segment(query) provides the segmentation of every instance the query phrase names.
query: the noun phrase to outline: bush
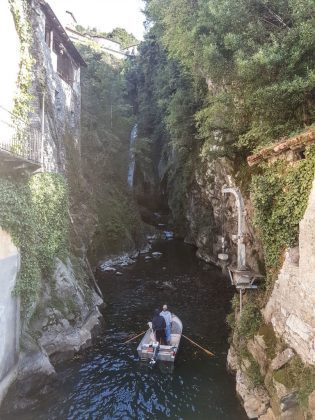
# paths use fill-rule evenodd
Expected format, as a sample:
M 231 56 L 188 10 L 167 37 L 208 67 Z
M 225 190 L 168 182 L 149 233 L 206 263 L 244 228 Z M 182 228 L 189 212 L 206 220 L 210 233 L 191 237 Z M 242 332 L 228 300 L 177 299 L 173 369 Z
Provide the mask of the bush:
M 315 389 L 315 367 L 304 364 L 301 359 L 297 355 L 293 359 L 282 368 L 276 371 L 273 376 L 276 381 L 281 383 L 290 389 L 298 389 L 298 397 L 299 403 L 302 408 L 306 408 L 308 404 L 308 397 Z
M 238 334 L 242 337 L 248 339 L 252 338 L 257 331 L 262 321 L 262 318 L 259 309 L 253 303 L 249 302 L 243 308 L 238 327 Z
M 306 151 L 306 159 L 295 163 L 294 165 L 288 166 L 286 162 L 281 161 L 269 166 L 267 165 L 263 166 L 263 174 L 254 176 L 251 188 L 251 196 L 255 209 L 254 222 L 260 232 L 264 249 L 265 260 L 267 271 L 267 290 L 271 290 L 274 280 L 278 273 L 281 263 L 281 257 L 285 248 L 295 246 L 298 240 L 299 227 L 299 223 L 303 216 L 307 205 L 315 170 L 315 147 L 313 146 Z

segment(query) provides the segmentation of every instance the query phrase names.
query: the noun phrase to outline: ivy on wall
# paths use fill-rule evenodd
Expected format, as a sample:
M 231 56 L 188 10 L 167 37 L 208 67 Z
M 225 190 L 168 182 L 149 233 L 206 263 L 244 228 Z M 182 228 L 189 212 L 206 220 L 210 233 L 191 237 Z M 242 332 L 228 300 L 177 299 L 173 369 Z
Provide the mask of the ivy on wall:
M 299 223 L 303 216 L 306 208 L 315 172 L 315 147 L 313 146 L 307 149 L 305 153 L 305 159 L 298 161 L 291 165 L 283 161 L 278 161 L 271 165 L 263 165 L 261 174 L 253 176 L 251 187 L 251 196 L 255 210 L 254 222 L 260 232 L 263 244 L 267 274 L 267 289 L 271 290 L 272 285 L 281 265 L 281 258 L 285 249 L 297 245 L 299 229 Z
M 29 17 L 29 5 L 27 1 L 23 0 L 8 0 L 18 36 L 20 41 L 20 57 L 19 72 L 17 82 L 18 91 L 14 99 L 14 107 L 13 112 L 14 116 L 26 122 L 30 108 L 30 103 L 32 96 L 29 92 L 32 82 L 31 73 L 34 60 L 29 49 L 32 44 L 32 30 Z
M 4 179 L 0 179 L 0 226 L 11 234 L 13 241 L 20 251 L 21 257 L 21 266 L 16 285 L 16 292 L 21 298 L 22 309 L 24 316 L 28 317 L 40 291 L 41 279 L 49 277 L 54 269 L 54 261 L 56 257 L 63 258 L 67 255 L 68 245 L 68 220 L 67 216 L 68 206 L 68 190 L 65 180 L 61 175 L 45 173 L 33 176 L 25 183 Z

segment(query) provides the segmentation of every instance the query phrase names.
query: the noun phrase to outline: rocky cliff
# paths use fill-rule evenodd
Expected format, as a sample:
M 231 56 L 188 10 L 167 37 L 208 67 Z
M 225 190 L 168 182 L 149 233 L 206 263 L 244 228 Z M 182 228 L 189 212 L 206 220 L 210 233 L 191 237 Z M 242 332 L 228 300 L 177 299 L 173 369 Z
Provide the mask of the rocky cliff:
M 286 249 L 281 269 L 270 291 L 264 292 L 263 284 L 258 285 L 258 289 L 244 294 L 245 309 L 240 315 L 238 297 L 233 300 L 233 320 L 229 322 L 233 329 L 232 345 L 229 352 L 228 365 L 236 374 L 236 388 L 249 418 L 274 419 L 300 419 L 307 413 L 312 416 L 314 393 L 314 343 L 315 322 L 314 311 L 314 255 L 313 238 L 315 214 L 314 209 L 314 194 L 315 188 L 313 183 L 306 210 L 299 226 L 298 246 Z M 237 210 L 234 197 L 222 198 L 222 187 L 241 187 L 239 173 L 235 171 L 233 163 L 225 159 L 217 159 L 209 163 L 197 166 L 193 181 L 186 194 L 187 204 L 186 210 L 187 228 L 186 241 L 197 246 L 197 255 L 206 261 L 217 264 L 223 236 L 230 263 L 234 263 L 236 259 Z M 254 225 L 254 207 L 249 194 L 243 194 L 245 213 L 245 230 L 246 262 L 248 267 L 254 271 L 263 271 L 264 261 L 264 249 L 259 230 Z

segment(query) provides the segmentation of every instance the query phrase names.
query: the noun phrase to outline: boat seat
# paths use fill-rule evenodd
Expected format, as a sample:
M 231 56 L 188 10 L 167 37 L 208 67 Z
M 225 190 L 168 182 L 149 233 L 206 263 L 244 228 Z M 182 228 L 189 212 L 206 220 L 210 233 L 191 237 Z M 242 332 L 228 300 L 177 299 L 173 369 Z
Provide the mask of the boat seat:
M 180 334 L 171 334 L 171 338 L 170 342 L 172 346 L 176 345 L 176 347 L 179 343 L 180 339 Z

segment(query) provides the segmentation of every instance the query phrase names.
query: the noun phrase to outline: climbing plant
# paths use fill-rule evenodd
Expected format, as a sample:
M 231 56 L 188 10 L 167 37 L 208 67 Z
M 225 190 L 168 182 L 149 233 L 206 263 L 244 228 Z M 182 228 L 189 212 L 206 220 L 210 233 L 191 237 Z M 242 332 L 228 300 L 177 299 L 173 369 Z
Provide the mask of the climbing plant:
M 68 201 L 68 193 L 65 181 L 61 175 L 53 174 L 39 174 L 34 176 L 26 183 L 4 179 L 0 178 L 0 226 L 11 234 L 14 244 L 19 248 L 21 257 L 21 265 L 15 291 L 21 299 L 23 313 L 27 317 L 35 303 L 40 290 L 41 280 L 49 278 L 54 268 L 54 261 L 56 257 L 63 258 L 67 253 L 68 221 L 67 217 Z
M 305 211 L 315 171 L 315 147 L 313 146 L 306 150 L 304 159 L 289 165 L 283 161 L 279 161 L 271 165 L 264 165 L 262 168 L 262 173 L 253 177 L 251 188 L 251 195 L 255 210 L 254 222 L 261 234 L 264 250 L 267 273 L 267 285 L 269 289 L 280 267 L 282 254 L 286 247 L 291 247 L 296 245 L 298 240 L 299 223 L 302 218 Z
M 35 61 L 31 54 L 32 36 L 32 29 L 29 14 L 29 3 L 25 0 L 9 0 L 10 9 L 13 17 L 17 33 L 20 43 L 20 56 L 19 71 L 17 81 L 17 90 L 14 101 L 13 115 L 20 120 L 26 121 L 30 110 L 30 104 L 32 97 L 30 93 L 30 89 L 32 81 L 31 76 L 32 75 L 31 71 Z

